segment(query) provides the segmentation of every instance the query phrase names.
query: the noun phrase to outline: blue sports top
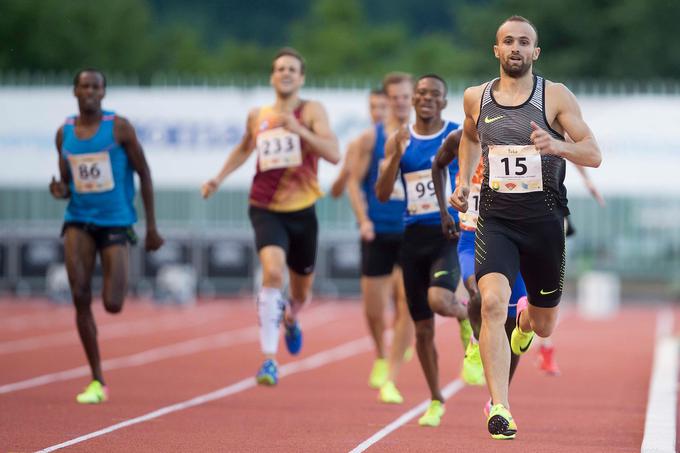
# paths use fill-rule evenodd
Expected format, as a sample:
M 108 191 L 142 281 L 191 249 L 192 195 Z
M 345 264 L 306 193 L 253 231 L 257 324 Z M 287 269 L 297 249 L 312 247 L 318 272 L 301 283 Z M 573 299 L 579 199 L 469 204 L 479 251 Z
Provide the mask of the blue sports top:
M 437 199 L 431 174 L 432 163 L 439 148 L 449 134 L 460 127 L 457 123 L 445 121 L 444 125 L 438 132 L 426 136 L 418 134 L 410 126 L 410 139 L 400 163 L 401 178 L 406 194 L 406 207 L 405 222 L 406 226 L 415 224 L 428 225 L 440 225 L 441 221 Z M 452 193 L 455 186 L 455 177 L 458 171 L 458 159 L 454 159 L 448 167 L 448 177 L 446 183 L 447 193 Z M 448 206 L 448 211 L 458 223 L 458 211 Z
M 401 184 L 398 180 L 395 185 L 395 189 L 387 202 L 383 203 L 378 200 L 375 191 L 375 186 L 378 176 L 379 166 L 384 157 L 384 149 L 386 141 L 386 135 L 384 123 L 379 123 L 375 125 L 375 142 L 369 167 L 363 181 L 362 187 L 365 197 L 368 209 L 368 216 L 374 225 L 374 231 L 377 233 L 396 233 L 403 232 L 404 228 L 404 220 L 405 202 L 404 195 Z
M 134 224 L 137 218 L 133 202 L 135 193 L 132 166 L 123 147 L 115 141 L 114 132 L 115 112 L 104 111 L 98 130 L 95 135 L 88 139 L 82 140 L 75 135 L 75 123 L 77 116 L 68 117 L 63 127 L 63 137 L 61 156 L 66 162 L 70 175 L 69 186 L 71 194 L 66 210 L 65 222 L 79 222 L 102 226 L 128 226 Z

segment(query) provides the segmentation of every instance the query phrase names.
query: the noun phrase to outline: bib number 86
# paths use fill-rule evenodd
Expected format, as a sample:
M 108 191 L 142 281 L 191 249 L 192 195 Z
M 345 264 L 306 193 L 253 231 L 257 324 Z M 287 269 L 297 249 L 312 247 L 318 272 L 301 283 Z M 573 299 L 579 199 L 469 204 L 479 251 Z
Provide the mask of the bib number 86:
M 89 166 L 86 164 L 79 164 L 78 169 L 79 175 L 81 180 L 98 179 L 102 173 L 98 167 L 96 162 Z

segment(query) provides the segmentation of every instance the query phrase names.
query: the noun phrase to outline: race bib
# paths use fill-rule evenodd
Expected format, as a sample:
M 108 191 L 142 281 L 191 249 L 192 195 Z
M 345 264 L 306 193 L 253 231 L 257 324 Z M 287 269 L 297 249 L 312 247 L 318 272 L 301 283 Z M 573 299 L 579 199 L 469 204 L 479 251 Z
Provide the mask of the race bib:
M 489 163 L 489 185 L 492 190 L 502 193 L 522 193 L 542 191 L 543 187 L 542 168 L 541 157 L 537 149 L 532 145 L 525 146 L 505 145 L 489 145 L 488 159 Z
M 300 166 L 302 163 L 301 143 L 299 135 L 292 133 L 284 128 L 280 127 L 260 132 L 257 136 L 257 146 L 260 171 Z
M 104 192 L 112 190 L 115 185 L 113 177 L 109 153 L 106 150 L 101 152 L 84 154 L 69 154 L 68 159 L 76 193 L 93 193 Z
M 475 230 L 477 226 L 477 222 L 479 215 L 480 194 L 481 190 L 481 184 L 477 183 L 470 186 L 470 192 L 468 196 L 468 209 L 466 213 L 460 213 L 459 216 L 461 225 L 464 229 Z
M 420 171 L 405 173 L 404 178 L 406 185 L 408 203 L 407 208 L 409 215 L 415 215 L 426 214 L 439 211 L 439 207 L 436 195 L 434 183 L 432 179 L 432 173 L 430 169 L 426 169 Z M 448 169 L 446 172 L 445 191 L 445 195 L 451 193 L 449 174 Z

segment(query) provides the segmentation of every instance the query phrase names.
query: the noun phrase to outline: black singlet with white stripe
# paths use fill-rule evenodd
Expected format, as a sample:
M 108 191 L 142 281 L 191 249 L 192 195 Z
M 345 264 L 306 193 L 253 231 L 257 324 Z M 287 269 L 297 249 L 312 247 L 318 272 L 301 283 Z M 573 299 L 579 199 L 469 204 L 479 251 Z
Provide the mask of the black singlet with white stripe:
M 498 78 L 487 83 L 483 93 L 477 127 L 482 148 L 485 170 L 481 190 L 480 217 L 490 216 L 515 220 L 528 219 L 537 219 L 568 215 L 566 190 L 564 182 L 566 168 L 565 159 L 552 155 L 541 155 L 543 191 L 523 193 L 500 193 L 491 189 L 489 185 L 489 164 L 488 157 L 489 145 L 531 145 L 531 120 L 558 140 L 564 140 L 563 136 L 551 128 L 545 116 L 545 79 L 535 75 L 532 93 L 523 104 L 516 106 L 503 106 L 497 103 L 493 96 L 492 89 Z M 490 122 L 484 120 L 502 117 L 498 120 Z

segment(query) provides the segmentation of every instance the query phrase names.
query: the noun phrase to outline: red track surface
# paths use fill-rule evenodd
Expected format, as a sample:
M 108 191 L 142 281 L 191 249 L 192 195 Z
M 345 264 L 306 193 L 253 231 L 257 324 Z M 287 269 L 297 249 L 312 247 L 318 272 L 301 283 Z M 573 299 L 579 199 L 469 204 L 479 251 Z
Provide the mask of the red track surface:
M 562 377 L 546 377 L 535 368 L 533 351 L 524 357 L 510 391 L 513 412 L 519 428 L 517 439 L 508 442 L 492 441 L 487 434 L 481 408 L 486 400 L 485 388 L 465 387 L 450 398 L 440 427 L 432 429 L 418 427 L 415 418 L 370 447 L 370 451 L 559 452 L 627 452 L 640 451 L 653 354 L 656 312 L 649 308 L 625 308 L 611 321 L 583 322 L 574 312 L 565 312 L 554 339 Z M 91 407 L 75 404 L 74 396 L 88 381 L 90 374 L 0 394 L 0 452 L 27 452 L 51 446 L 251 378 L 260 364 L 253 303 L 235 300 L 204 303 L 190 309 L 156 306 L 146 303 L 128 303 L 122 314 L 114 317 L 97 310 L 102 358 L 111 359 L 189 340 L 237 331 L 239 341 L 232 345 L 206 342 L 196 351 L 141 364 L 104 371 L 112 395 L 108 403 Z M 398 385 L 406 400 L 402 406 L 381 405 L 366 382 L 373 357 L 370 345 L 346 358 L 281 378 L 278 388 L 251 387 L 222 398 L 126 427 L 68 447 L 67 451 L 305 451 L 332 452 L 351 450 L 429 396 L 416 359 L 404 366 Z M 71 306 L 52 306 L 42 301 L 26 302 L 0 301 L 0 386 L 86 365 L 76 333 Z M 315 303 L 302 316 L 306 344 L 300 357 L 290 357 L 281 346 L 280 364 L 299 361 L 367 335 L 359 303 Z M 456 322 L 446 322 L 436 327 L 442 386 L 457 377 L 462 357 Z

